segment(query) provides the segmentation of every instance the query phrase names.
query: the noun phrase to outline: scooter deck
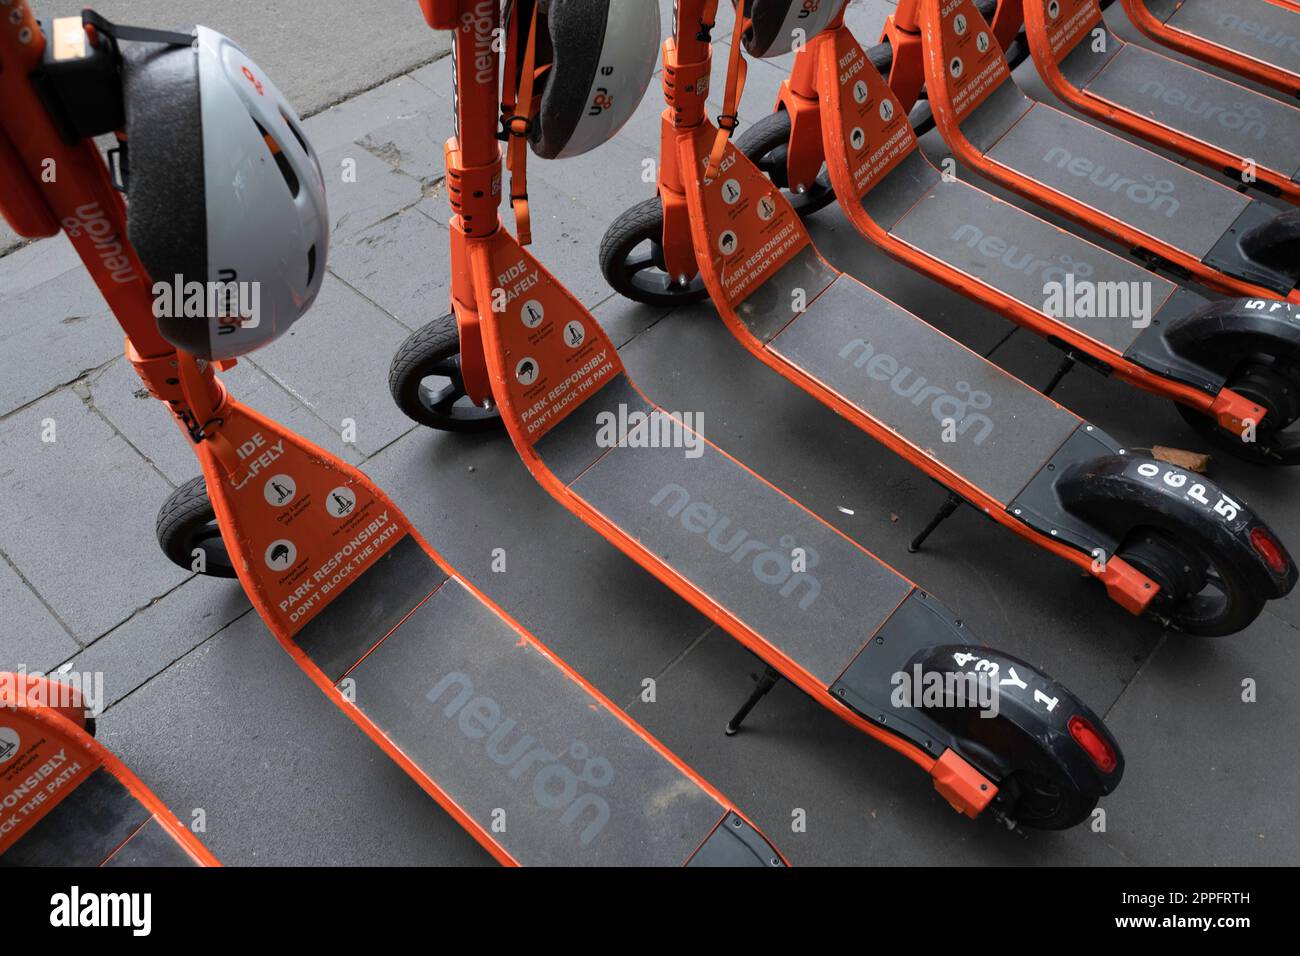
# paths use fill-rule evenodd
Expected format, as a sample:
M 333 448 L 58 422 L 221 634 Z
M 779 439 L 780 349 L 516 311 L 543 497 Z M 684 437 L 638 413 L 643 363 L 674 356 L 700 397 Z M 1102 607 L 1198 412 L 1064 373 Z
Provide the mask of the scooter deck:
M 0 866 L 63 866 L 86 867 L 150 866 L 167 867 L 201 865 L 158 822 L 152 813 L 106 770 L 101 768 L 93 771 L 73 793 L 61 802 L 17 843 L 0 857 Z
M 1158 21 L 1174 32 L 1189 36 L 1291 73 L 1300 81 L 1300 11 L 1263 0 L 1136 0 Z
M 1104 30 L 1102 42 L 1095 44 L 1089 36 L 1075 45 L 1059 64 L 1060 72 L 1069 84 L 1127 113 L 1161 124 L 1276 173 L 1280 177 L 1300 184 L 1300 111 L 1278 100 L 1146 48 L 1125 42 L 1108 31 L 1100 20 L 1093 29 Z M 1240 163 L 1233 174 L 1241 174 Z
M 215 858 L 170 812 L 134 774 L 71 719 L 52 707 L 17 705 L 11 699 L 0 712 L 0 867 L 38 866 L 113 867 L 134 866 L 170 867 L 219 865 Z M 49 689 L 59 686 L 35 679 Z
M 412 537 L 407 537 L 293 640 L 334 681 L 346 680 L 359 710 L 466 815 L 492 830 L 495 841 L 517 861 L 531 865 L 676 865 L 748 858 L 749 863 L 769 865 L 775 857 L 755 831 L 556 665 L 552 659 L 435 562 Z
M 1128 287 L 1146 283 L 1153 317 L 1167 308 L 1182 313 L 1204 301 L 1171 282 L 961 180 L 945 180 L 921 150 L 902 107 L 847 27 L 817 40 L 807 53 L 818 57 L 816 81 L 821 101 L 821 145 L 839 201 L 859 231 L 901 260 L 965 292 L 973 282 L 1045 317 L 1046 283 L 1063 283 L 1067 277 Z M 1140 339 L 1142 331 L 1131 319 L 1108 314 L 1106 310 L 1060 310 L 1049 318 L 1052 325 L 1072 330 L 1122 356 Z
M 1129 245 L 1195 273 L 1202 280 L 1239 293 L 1287 295 L 1294 291 L 1295 281 L 1248 259 L 1238 245 L 1238 236 L 1277 217 L 1276 211 L 1259 201 L 1049 105 L 1029 99 L 1020 91 L 991 32 L 969 0 L 942 7 L 934 0 L 922 0 L 926 76 L 938 128 L 959 158 L 980 172 L 1038 202 L 1061 211 L 1090 229 L 1117 237 Z
M 1236 191 L 1051 106 L 1028 99 L 1009 80 L 962 124 L 961 131 L 987 158 L 1016 177 L 1039 183 L 1058 193 L 1077 199 L 1107 218 L 1119 221 L 1202 260 L 1253 202 Z
M 695 247 L 704 273 L 719 312 L 742 343 L 815 395 L 819 393 L 883 440 L 899 440 L 1006 507 L 1082 424 L 1078 417 L 872 289 L 833 268 L 820 256 L 794 210 L 781 199 L 768 179 L 730 144 L 722 164 L 725 173 L 711 181 L 698 174 L 686 183 Z M 712 147 L 714 128 L 706 123 L 679 141 L 679 168 L 690 173 L 699 168 Z M 725 245 L 718 237 L 734 237 Z
M 751 825 L 689 769 L 441 561 L 382 492 L 359 473 L 241 405 L 223 409 L 223 432 L 236 447 L 251 447 L 259 433 L 279 456 L 254 475 L 241 471 L 223 479 L 205 446 L 198 446 L 224 536 L 247 563 L 272 568 L 277 574 L 247 577 L 246 589 L 283 646 L 337 704 L 500 861 L 525 865 L 681 865 L 719 862 L 782 865 L 781 858 Z

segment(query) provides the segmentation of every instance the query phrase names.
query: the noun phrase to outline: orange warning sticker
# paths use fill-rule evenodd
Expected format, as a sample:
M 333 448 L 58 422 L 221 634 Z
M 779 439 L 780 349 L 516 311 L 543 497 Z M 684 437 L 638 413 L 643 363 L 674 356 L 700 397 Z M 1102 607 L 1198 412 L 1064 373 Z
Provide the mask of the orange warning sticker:
M 55 729 L 54 721 L 38 721 L 18 707 L 0 707 L 0 855 L 10 847 L 82 783 L 102 762 L 101 758 L 90 753 L 68 736 Z
M 235 527 L 241 574 L 270 622 L 290 636 L 315 616 L 403 536 L 410 528 L 405 516 L 342 463 L 318 451 L 287 430 L 235 403 L 224 415 L 222 433 L 234 447 L 238 466 L 223 479 L 213 501 Z
M 1088 34 L 1103 19 L 1097 0 L 1025 0 L 1026 4 L 1036 4 L 1042 11 L 1042 22 L 1045 27 L 1054 61 L 1059 63 L 1074 47 L 1080 39 Z
M 927 84 L 931 90 L 941 86 L 952 110 L 954 120 L 959 121 L 973 110 L 1009 76 L 1009 69 L 1002 51 L 991 29 L 979 13 L 972 0 L 922 0 L 926 16 L 926 62 Z M 933 46 L 937 37 L 938 49 Z
M 838 152 L 846 158 L 856 197 L 860 198 L 912 150 L 916 143 L 916 137 L 905 110 L 890 90 L 885 79 L 871 63 L 858 42 L 847 29 L 835 32 L 835 46 L 822 48 L 819 64 L 818 89 L 829 92 L 829 110 L 823 110 L 823 117 L 838 118 L 838 123 L 829 130 Z
M 701 268 L 711 268 L 732 308 L 740 303 L 811 241 L 795 210 L 766 176 L 732 145 L 727 146 L 717 176 L 711 179 L 704 176 L 717 131 L 706 122 L 688 143 L 695 155 L 684 157 L 684 163 L 693 160 L 694 176 L 688 176 L 687 188 L 692 194 L 692 214 L 700 220 L 693 226 Z M 707 250 L 698 248 L 707 241 Z M 707 261 L 700 253 L 707 252 Z
M 510 235 L 501 230 L 490 244 L 491 286 L 488 303 L 480 303 L 480 310 L 489 311 L 499 340 L 501 364 L 497 377 L 505 387 L 509 405 L 529 442 L 535 443 L 624 368 L 613 344 L 593 316 Z

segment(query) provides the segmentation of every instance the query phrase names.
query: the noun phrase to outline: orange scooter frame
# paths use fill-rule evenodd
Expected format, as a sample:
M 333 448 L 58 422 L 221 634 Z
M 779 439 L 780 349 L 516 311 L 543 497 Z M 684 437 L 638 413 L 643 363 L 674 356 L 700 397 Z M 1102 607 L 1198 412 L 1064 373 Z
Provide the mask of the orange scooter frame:
M 152 284 L 127 235 L 126 208 L 92 139 L 63 139 L 29 78 L 48 65 L 46 38 L 25 0 L 16 0 L 0 30 L 0 208 L 15 228 L 28 237 L 51 236 L 62 226 L 127 335 L 127 354 L 152 394 L 167 404 L 199 459 L 215 519 L 244 591 L 277 640 L 324 693 L 501 864 L 782 865 L 785 860 L 730 802 L 452 568 L 434 551 L 387 496 L 361 472 L 235 400 L 217 380 L 213 366 L 180 352 L 160 336 L 154 322 Z M 88 28 L 81 43 L 67 23 L 56 56 L 84 57 L 100 39 Z M 650 793 L 673 792 L 674 804 L 650 816 L 642 812 Z M 53 182 L 39 175 L 47 158 L 60 170 Z
M 499 93 L 481 52 L 497 27 L 494 3 L 476 5 L 477 16 L 462 21 L 452 8 L 465 8 L 471 0 L 423 1 L 427 21 L 434 27 L 468 23 L 455 34 L 455 134 L 446 147 L 451 219 L 452 302 L 464 366 L 487 368 L 490 394 L 468 395 L 494 404 L 520 456 L 537 481 L 567 509 L 750 649 L 768 665 L 767 675 L 728 727 L 733 733 L 759 697 L 783 676 L 844 721 L 905 757 L 931 776 L 936 789 L 955 809 L 973 818 L 996 802 L 1000 812 L 1024 812 L 1025 791 L 1019 776 L 1030 748 L 1054 765 L 1081 802 L 1060 811 L 1055 826 L 1078 822 L 1099 796 L 1117 784 L 1122 767 L 1117 746 L 1096 717 L 1062 687 L 1031 666 L 976 644 L 966 628 L 925 592 L 653 402 L 632 384 L 611 341 L 590 313 L 500 224 L 501 156 L 495 120 Z M 1004 676 L 1003 716 L 1019 729 L 991 730 L 999 720 L 968 722 L 993 735 L 977 747 L 941 715 L 886 703 L 889 674 L 914 665 L 952 673 L 990 672 Z M 419 353 L 427 330 L 420 330 L 398 352 L 393 369 L 423 377 Z M 794 570 L 760 538 L 813 554 L 814 575 Z M 688 439 L 700 449 L 699 457 L 683 456 L 673 445 L 640 441 L 658 433 Z M 601 440 L 601 422 L 638 422 L 613 442 Z M 1089 757 L 1080 736 L 1100 745 Z
M 678 4 L 678 36 L 666 44 L 659 191 L 664 210 L 662 249 L 691 249 L 692 261 L 670 266 L 670 275 L 701 275 L 727 328 L 754 356 L 950 490 L 947 505 L 913 543 L 913 549 L 962 502 L 1100 580 L 1113 600 L 1135 615 L 1151 608 L 1168 620 L 1190 598 L 1126 541 L 1146 521 L 1171 527 L 1223 551 L 1216 565 L 1229 576 L 1246 561 L 1258 588 L 1231 622 L 1225 608 L 1215 624 L 1184 619 L 1179 625 L 1204 633 L 1230 633 L 1251 621 L 1266 601 L 1289 592 L 1297 575 L 1293 562 L 1271 567 L 1249 542 L 1249 530 L 1208 518 L 1198 501 L 1209 487 L 1191 476 L 1157 477 L 1166 467 L 1128 452 L 1103 433 L 824 261 L 789 203 L 739 149 L 729 145 L 717 177 L 706 176 L 717 130 L 703 118 L 711 56 L 703 1 Z M 1095 493 L 1090 481 L 1104 474 L 1119 480 L 1109 493 L 1133 497 L 1128 520 L 1115 524 L 1086 501 Z M 688 207 L 689 235 L 671 235 L 669 209 Z M 606 234 L 606 248 L 620 249 L 622 220 Z M 1015 426 L 1001 429 L 989 416 L 995 405 Z M 1166 490 L 1187 488 L 1195 482 L 1197 494 L 1166 496 Z M 1076 476 L 1064 493 L 1058 483 L 1067 472 Z M 951 441 L 944 440 L 934 426 L 946 423 Z M 955 380 L 954 393 L 935 383 Z
M 1106 28 L 1098 0 L 1024 0 L 1024 23 L 1030 52 L 1040 76 L 1055 96 L 1088 115 L 1181 154 L 1223 174 L 1237 185 L 1244 183 L 1300 204 L 1300 109 L 1145 48 L 1127 43 Z
M 1228 386 L 1234 372 L 1205 367 L 1180 340 L 1190 322 L 1211 325 L 1222 335 L 1238 320 L 1251 322 L 1251 348 L 1260 349 L 1262 326 L 1249 302 L 1212 305 L 1172 283 L 960 180 L 946 181 L 921 153 L 904 108 L 878 71 L 890 54 L 887 48 L 862 49 L 843 22 L 834 22 L 798 52 L 789 78 L 781 83 L 776 114 L 747 131 L 738 141 L 743 152 L 771 154 L 769 138 L 785 150 L 790 185 L 813 181 L 824 164 L 843 211 L 860 233 L 898 260 L 1024 325 L 1088 364 L 1144 390 L 1172 399 L 1193 423 L 1235 454 L 1263 463 L 1300 464 L 1300 452 L 1264 441 L 1241 442 L 1243 422 L 1255 423 L 1258 438 L 1276 421 L 1290 420 L 1283 406 L 1258 394 L 1243 396 Z M 1067 275 L 1097 282 L 1144 285 L 1153 290 L 1147 333 L 1119 316 L 1091 321 L 1058 317 L 1047 313 L 1042 284 L 1054 275 L 1057 282 Z M 1009 266 L 1023 249 L 1033 249 L 1042 274 L 1036 284 L 1026 272 L 1028 260 Z M 1286 349 L 1300 347 L 1291 321 L 1273 323 Z M 1225 339 L 1197 346 L 1222 358 L 1230 352 Z M 1290 316 L 1292 307 L 1278 303 L 1273 315 Z M 997 254 L 979 255 L 987 247 Z
M 1292 3 L 1275 3 L 1270 0 L 1257 0 L 1246 4 L 1245 16 L 1230 12 L 1220 14 L 1214 25 L 1198 23 L 1184 25 L 1178 15 L 1186 3 L 1194 13 L 1195 0 L 1121 0 L 1125 12 L 1136 27 L 1147 36 L 1164 45 L 1244 77 L 1274 88 L 1291 97 L 1300 97 L 1300 10 Z M 1270 30 L 1275 41 L 1288 40 L 1292 56 L 1287 59 L 1270 58 L 1257 45 L 1254 50 L 1234 45 L 1220 33 L 1215 33 L 1216 28 L 1242 31 L 1242 38 L 1259 39 L 1267 44 Z M 1273 23 L 1263 24 L 1251 15 L 1252 11 L 1266 16 Z
M 990 28 L 970 0 L 953 7 L 936 0 L 902 0 L 902 8 L 920 11 L 926 88 L 937 128 L 959 161 L 1002 185 L 1124 244 L 1146 262 L 1229 295 L 1300 303 L 1300 262 L 1294 253 L 1300 238 L 1300 210 L 1279 211 L 1164 157 L 1119 138 L 1050 105 L 1029 99 L 1019 90 Z
M 79 694 L 66 685 L 31 675 L 0 672 L 0 797 L 6 810 L 0 825 L 0 866 L 221 866 L 218 860 L 174 815 L 144 783 L 96 739 Z

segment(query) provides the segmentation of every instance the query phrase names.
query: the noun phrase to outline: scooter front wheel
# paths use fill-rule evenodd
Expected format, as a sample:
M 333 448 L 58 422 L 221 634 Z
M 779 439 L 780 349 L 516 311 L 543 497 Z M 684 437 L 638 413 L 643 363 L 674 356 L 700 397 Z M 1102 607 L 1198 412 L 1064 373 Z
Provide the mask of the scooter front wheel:
M 486 432 L 502 428 L 503 424 L 498 409 L 480 407 L 468 396 L 461 373 L 459 335 L 454 315 L 446 314 L 430 322 L 409 336 L 396 352 L 390 366 L 389 387 L 395 403 L 412 420 L 434 429 L 461 432 Z
M 1225 386 L 1266 410 L 1249 442 L 1242 436 L 1224 429 L 1206 415 L 1180 404 L 1176 406 L 1187 423 L 1204 439 L 1234 456 L 1257 464 L 1291 466 L 1300 465 L 1300 362 L 1294 358 L 1255 354 L 1242 361 Z
M 664 221 L 661 199 L 656 196 L 630 207 L 613 222 L 603 237 L 599 253 L 600 270 L 611 288 L 628 299 L 647 305 L 674 307 L 702 301 L 708 297 L 708 291 L 702 278 L 697 274 L 684 283 L 668 274 L 662 245 Z
M 814 181 L 800 190 L 793 189 L 789 181 L 787 163 L 788 149 L 792 128 L 790 116 L 785 110 L 777 110 L 755 123 L 736 139 L 736 147 L 766 174 L 773 184 L 781 188 L 795 210 L 802 217 L 806 217 L 824 208 L 835 200 L 835 194 L 824 163 Z
M 160 509 L 156 525 L 156 536 L 163 553 L 174 563 L 187 570 L 218 578 L 237 578 L 236 572 L 218 526 L 213 507 L 207 493 L 204 477 L 200 475 L 184 483 L 169 496 Z

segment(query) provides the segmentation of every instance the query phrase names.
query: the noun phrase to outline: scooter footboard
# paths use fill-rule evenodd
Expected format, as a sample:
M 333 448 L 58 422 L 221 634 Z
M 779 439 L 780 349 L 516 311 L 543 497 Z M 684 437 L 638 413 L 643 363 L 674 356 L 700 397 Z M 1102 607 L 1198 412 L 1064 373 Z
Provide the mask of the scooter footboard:
M 66 685 L 3 672 L 0 676 L 0 791 L 4 812 L 0 819 L 0 866 L 137 866 L 170 867 L 219 865 L 215 858 L 128 769 L 67 714 L 68 708 L 54 703 L 71 693 Z

